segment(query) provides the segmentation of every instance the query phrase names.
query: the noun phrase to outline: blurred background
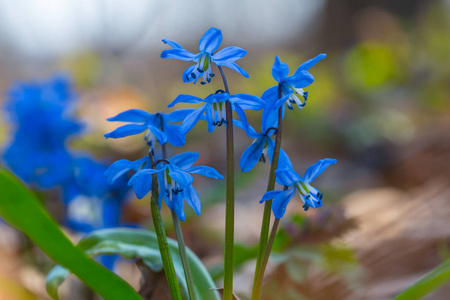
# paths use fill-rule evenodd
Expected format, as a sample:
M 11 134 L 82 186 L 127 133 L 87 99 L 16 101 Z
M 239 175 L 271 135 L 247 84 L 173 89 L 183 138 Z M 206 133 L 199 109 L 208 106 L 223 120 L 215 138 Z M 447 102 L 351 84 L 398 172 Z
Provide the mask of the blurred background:
M 291 74 L 303 61 L 325 52 L 328 57 L 311 69 L 316 81 L 306 89 L 309 93 L 308 103 L 302 111 L 295 110 L 286 114 L 282 146 L 293 160 L 295 168 L 301 175 L 307 167 L 321 158 L 330 157 L 339 161 L 314 183 L 324 194 L 324 207 L 304 212 L 299 197 L 292 200 L 282 221 L 265 281 L 264 299 L 390 299 L 445 259 L 450 257 L 450 134 L 450 0 L 405 1 L 345 0 L 341 1 L 267 0 L 213 2 L 204 0 L 132 1 L 77 1 L 31 0 L 15 2 L 0 0 L 0 101 L 2 108 L 0 131 L 2 163 L 24 179 L 74 240 L 94 229 L 117 226 L 152 227 L 148 197 L 137 201 L 125 184 L 93 192 L 86 185 L 100 185 L 104 169 L 114 160 L 125 158 L 134 160 L 145 155 L 147 150 L 141 136 L 107 141 L 102 135 L 118 127 L 105 119 L 127 109 L 138 108 L 152 112 L 169 111 L 165 106 L 181 93 L 203 97 L 222 87 L 218 77 L 206 86 L 183 84 L 181 75 L 189 63 L 159 58 L 161 50 L 169 48 L 160 41 L 164 38 L 176 41 L 188 50 L 197 53 L 199 39 L 209 27 L 221 28 L 224 39 L 221 48 L 232 45 L 244 48 L 249 52 L 239 63 L 251 76 L 247 79 L 230 70 L 225 70 L 232 93 L 247 93 L 259 96 L 275 83 L 270 74 L 275 54 L 290 66 Z M 21 234 L 0 221 L 0 299 L 48 299 L 45 292 L 45 275 L 54 264 Z M 237 169 L 236 244 L 236 294 L 246 300 L 250 292 L 263 206 L 258 203 L 266 188 L 269 164 L 261 164 L 251 172 L 243 174 Z M 202 201 L 202 217 L 196 217 L 190 209 L 183 227 L 187 244 L 203 261 L 221 286 L 224 225 L 224 183 L 196 177 L 196 186 Z M 169 148 L 173 155 L 182 151 L 200 151 L 199 165 L 210 165 L 225 174 L 225 148 L 223 128 L 206 135 L 206 125 L 201 124 L 187 135 L 187 144 L 183 149 Z M 37 145 L 43 149 L 56 137 L 60 138 L 53 145 L 59 157 L 38 157 L 49 169 L 68 158 L 78 169 L 73 185 L 67 186 L 26 173 L 38 158 L 29 153 Z M 117 259 L 104 258 L 103 262 L 138 287 L 140 274 L 134 265 Z M 62 286 L 62 299 L 95 299 L 74 279 Z M 237 159 L 252 141 L 236 128 L 235 152 Z M 37 133 L 42 120 L 49 119 L 63 126 L 56 132 Z M 425 299 L 447 299 L 450 286 L 445 286 Z M 19 106 L 16 99 L 37 99 L 38 105 Z M 249 112 L 250 122 L 258 129 L 259 112 Z M 171 233 L 170 213 L 163 208 L 163 216 Z

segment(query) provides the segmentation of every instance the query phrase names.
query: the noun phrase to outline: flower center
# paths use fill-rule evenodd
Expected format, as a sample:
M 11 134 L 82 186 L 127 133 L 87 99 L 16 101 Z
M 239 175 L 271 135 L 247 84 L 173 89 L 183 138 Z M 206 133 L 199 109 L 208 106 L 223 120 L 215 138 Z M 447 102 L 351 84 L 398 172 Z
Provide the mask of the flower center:
M 299 88 L 295 88 L 291 86 L 287 86 L 289 87 L 284 87 L 282 88 L 282 92 L 283 96 L 287 95 L 287 94 L 291 93 L 289 97 L 286 101 L 287 106 L 291 111 L 293 108 L 292 104 L 296 104 L 301 110 L 306 104 L 306 103 L 308 96 L 308 92 L 305 92 L 303 89 Z
M 225 103 L 223 102 L 213 102 L 211 106 L 211 113 L 213 117 L 213 120 L 212 125 L 221 127 L 220 126 L 227 123 L 226 118 Z
M 210 54 L 204 53 L 200 55 L 200 57 L 195 68 L 191 74 L 190 75 L 196 82 L 201 76 L 202 78 L 201 84 L 204 85 L 207 81 L 208 83 L 212 80 L 210 79 L 215 76 L 211 69 L 211 58 Z

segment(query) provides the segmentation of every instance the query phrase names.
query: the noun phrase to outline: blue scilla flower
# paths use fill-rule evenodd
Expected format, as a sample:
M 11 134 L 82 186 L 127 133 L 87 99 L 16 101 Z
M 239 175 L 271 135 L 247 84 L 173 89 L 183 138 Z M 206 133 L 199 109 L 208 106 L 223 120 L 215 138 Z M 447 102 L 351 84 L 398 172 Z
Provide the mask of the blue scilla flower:
M 287 187 L 291 187 L 281 191 L 272 191 L 265 193 L 260 202 L 261 203 L 265 201 L 273 199 L 272 208 L 275 218 L 280 219 L 285 213 L 286 207 L 290 200 L 295 194 L 297 190 L 304 204 L 303 207 L 305 211 L 311 207 L 315 209 L 322 206 L 322 200 L 323 194 L 309 184 L 328 167 L 338 161 L 336 160 L 327 158 L 318 161 L 318 162 L 310 166 L 307 170 L 304 177 L 300 177 L 298 173 L 291 168 L 278 169 L 275 173 L 277 177 L 277 181 Z
M 246 94 L 237 94 L 231 95 L 222 91 L 222 93 L 211 94 L 204 99 L 189 95 L 180 95 L 172 102 L 167 107 L 171 107 L 178 103 L 206 103 L 195 110 L 185 118 L 180 129 L 184 134 L 191 130 L 196 124 L 200 120 L 204 117 L 208 124 L 208 131 L 213 132 L 216 126 L 226 125 L 226 119 L 225 102 L 230 101 L 232 109 L 236 111 L 241 119 L 245 118 L 244 110 L 259 110 L 263 108 L 265 103 L 259 98 L 255 96 Z
M 199 49 L 200 53 L 194 54 L 186 50 L 177 43 L 166 39 L 161 40 L 166 44 L 172 47 L 174 49 L 164 50 L 161 54 L 161 58 L 168 58 L 177 59 L 185 61 L 194 61 L 196 64 L 187 68 L 183 75 L 183 81 L 196 83 L 199 78 L 202 78 L 201 84 L 209 83 L 211 78 L 215 76 L 211 69 L 211 64 L 214 63 L 218 66 L 225 66 L 239 73 L 245 77 L 249 77 L 248 73 L 234 62 L 247 54 L 247 51 L 235 46 L 227 47 L 216 53 L 214 53 L 220 45 L 222 40 L 222 34 L 220 30 L 215 28 L 210 28 L 202 37 L 199 44 Z
M 264 92 L 261 98 L 267 101 L 271 101 L 273 103 L 279 99 L 279 95 L 278 88 L 281 87 L 281 98 L 288 96 L 288 98 L 282 102 L 286 102 L 288 108 L 292 110 L 293 108 L 292 104 L 296 104 L 301 110 L 305 105 L 309 94 L 302 89 L 314 82 L 314 77 L 307 71 L 319 61 L 326 57 L 326 54 L 319 54 L 318 56 L 305 62 L 299 66 L 293 75 L 287 77 L 289 70 L 288 65 L 280 60 L 278 56 L 276 56 L 272 69 L 272 76 L 279 84 L 268 89 Z
M 123 112 L 111 118 L 106 119 L 110 121 L 130 122 L 135 124 L 130 124 L 124 125 L 111 132 L 104 135 L 107 138 L 119 138 L 141 133 L 146 131 L 145 138 L 150 146 L 155 146 L 155 138 L 162 144 L 169 143 L 174 146 L 182 147 L 185 143 L 185 134 L 181 133 L 180 126 L 181 125 L 171 124 L 182 121 L 195 110 L 191 109 L 185 109 L 177 110 L 167 114 L 160 112 L 152 114 L 139 109 L 132 109 Z
M 206 166 L 191 166 L 198 160 L 199 154 L 191 152 L 186 152 L 174 156 L 168 160 L 164 159 L 155 161 L 156 167 L 152 170 L 149 157 L 144 157 L 136 161 L 120 160 L 111 165 L 105 173 L 109 182 L 113 182 L 130 170 L 140 170 L 129 180 L 128 184 L 132 186 L 138 198 L 141 199 L 152 190 L 152 175 L 156 173 L 159 185 L 159 204 L 161 208 L 163 198 L 170 209 L 175 211 L 180 220 L 185 220 L 184 207 L 184 200 L 190 205 L 198 215 L 200 215 L 201 207 L 198 195 L 192 185 L 193 179 L 192 174 L 200 174 L 204 176 L 223 180 L 223 176 L 214 169 Z
M 49 188 L 60 184 L 69 178 L 72 172 L 72 158 L 67 149 L 66 144 L 69 137 L 81 131 L 82 125 L 72 116 L 74 100 L 76 96 L 67 77 L 58 75 L 45 82 L 35 83 L 21 83 L 14 86 L 8 91 L 5 106 L 6 111 L 14 132 L 14 137 L 3 156 L 5 163 L 20 177 L 26 182 L 37 185 L 42 188 Z
M 266 156 L 269 155 L 269 160 L 271 164 L 275 146 L 275 142 L 272 137 L 277 132 L 277 128 L 273 127 L 270 127 L 263 115 L 262 124 L 261 128 L 262 132 L 256 132 L 248 123 L 246 118 L 241 118 L 241 121 L 234 121 L 234 124 L 245 131 L 249 137 L 254 139 L 252 144 L 244 150 L 240 160 L 240 167 L 243 172 L 247 172 L 254 168 L 259 161 L 266 162 Z M 293 168 L 290 160 L 286 153 L 281 148 L 280 150 L 278 168 Z

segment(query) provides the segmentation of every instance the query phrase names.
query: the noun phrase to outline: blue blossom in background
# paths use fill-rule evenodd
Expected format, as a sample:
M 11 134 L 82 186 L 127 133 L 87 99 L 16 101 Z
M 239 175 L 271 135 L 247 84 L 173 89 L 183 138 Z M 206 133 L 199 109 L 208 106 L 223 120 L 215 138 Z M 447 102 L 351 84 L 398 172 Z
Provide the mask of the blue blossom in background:
M 152 114 L 139 109 L 131 109 L 118 114 L 114 117 L 106 119 L 110 121 L 129 122 L 134 124 L 123 125 L 111 132 L 104 135 L 107 138 L 119 138 L 146 132 L 145 138 L 150 146 L 154 147 L 156 138 L 162 145 L 167 142 L 174 146 L 180 147 L 185 144 L 185 136 L 180 129 L 180 125 L 171 124 L 182 121 L 195 110 L 191 109 L 180 109 L 167 114 L 160 112 Z
M 172 107 L 178 103 L 206 103 L 195 110 L 184 119 L 180 130 L 185 134 L 189 131 L 194 128 L 198 121 L 205 118 L 208 124 L 208 131 L 210 132 L 214 131 L 215 127 L 224 124 L 226 125 L 226 117 L 225 102 L 230 101 L 232 109 L 236 111 L 240 119 L 246 119 L 244 112 L 244 110 L 261 110 L 264 106 L 264 101 L 255 96 L 246 94 L 237 94 L 231 95 L 224 92 L 223 93 L 211 94 L 204 99 L 194 96 L 181 94 L 167 106 Z
M 272 68 L 272 76 L 279 84 L 268 89 L 264 92 L 261 98 L 274 104 L 279 98 L 278 88 L 281 87 L 281 98 L 288 96 L 288 98 L 284 101 L 289 109 L 293 109 L 292 104 L 296 104 L 301 110 L 305 106 L 308 94 L 302 89 L 314 82 L 314 77 L 307 71 L 319 61 L 326 57 L 326 54 L 319 54 L 318 56 L 305 62 L 299 66 L 293 75 L 287 77 L 289 72 L 289 68 L 287 64 L 282 62 L 277 55 Z
M 281 191 L 270 191 L 265 194 L 260 202 L 261 203 L 265 201 L 273 199 L 272 209 L 276 219 L 283 217 L 286 210 L 286 207 L 290 200 L 295 194 L 297 190 L 304 204 L 303 207 L 305 211 L 311 207 L 315 209 L 322 206 L 322 200 L 323 194 L 309 184 L 327 168 L 331 165 L 336 163 L 338 160 L 326 158 L 318 161 L 318 162 L 310 166 L 307 170 L 304 177 L 300 177 L 298 173 L 291 168 L 278 169 L 275 173 L 277 177 L 277 181 L 286 187 L 291 187 Z
M 72 157 L 68 151 L 66 145 L 69 137 L 81 131 L 82 126 L 72 115 L 76 96 L 67 77 L 58 75 L 46 82 L 36 83 L 21 83 L 14 86 L 8 91 L 5 106 L 5 110 L 14 130 L 14 138 L 4 153 L 3 158 L 7 166 L 16 174 L 26 182 L 32 184 L 36 184 L 42 188 L 49 188 L 60 184 L 70 178 L 72 171 Z
M 199 78 L 202 78 L 201 85 L 211 81 L 211 77 L 215 76 L 211 69 L 211 63 L 214 63 L 218 66 L 225 66 L 239 73 L 245 77 L 249 77 L 248 73 L 234 62 L 247 54 L 248 52 L 238 47 L 231 46 L 223 49 L 216 53 L 214 53 L 220 45 L 222 40 L 222 34 L 220 30 L 215 28 L 210 28 L 202 37 L 199 44 L 199 49 L 200 53 L 194 54 L 186 50 L 176 42 L 165 39 L 161 40 L 173 48 L 173 49 L 164 50 L 161 54 L 161 58 L 169 58 L 196 62 L 196 64 L 187 68 L 183 75 L 183 81 L 196 83 Z

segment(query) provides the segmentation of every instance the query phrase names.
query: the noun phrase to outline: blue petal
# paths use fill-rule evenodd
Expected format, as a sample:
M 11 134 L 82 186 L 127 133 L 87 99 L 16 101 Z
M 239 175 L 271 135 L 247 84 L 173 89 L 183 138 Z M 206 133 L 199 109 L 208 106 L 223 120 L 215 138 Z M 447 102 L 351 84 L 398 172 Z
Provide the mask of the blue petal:
M 248 123 L 246 119 L 245 125 L 243 122 L 237 120 L 233 120 L 233 124 L 237 127 L 245 131 L 248 136 L 252 138 L 257 138 L 261 136 L 262 135 L 261 133 L 257 133 Z
M 196 124 L 201 118 L 203 114 L 206 109 L 210 108 L 210 104 L 205 104 L 186 117 L 182 124 L 181 130 L 183 134 L 184 134 L 193 129 L 193 128 Z
M 109 121 L 134 122 L 139 123 L 141 123 L 146 122 L 150 117 L 154 115 L 139 109 L 131 109 L 126 111 L 122 112 L 115 116 L 107 119 Z
M 149 158 L 147 156 L 135 161 L 131 161 L 124 159 L 119 160 L 115 162 L 105 171 L 104 176 L 108 178 L 107 179 L 108 183 L 111 184 L 119 177 L 127 172 L 132 169 L 137 170 L 146 162 L 147 162 Z
M 265 104 L 265 102 L 258 97 L 253 95 L 245 94 L 235 94 L 230 96 L 229 101 L 232 103 L 237 103 L 244 110 L 259 110 L 264 108 Z
M 148 125 L 148 129 L 153 133 L 161 145 L 165 144 L 167 141 L 167 135 L 156 127 L 151 125 Z
M 284 85 L 287 85 L 296 88 L 302 88 L 307 86 L 314 82 L 314 77 L 308 72 L 303 70 L 293 75 L 286 78 L 283 82 Z
M 328 167 L 333 164 L 337 163 L 337 160 L 335 159 L 326 158 L 326 159 L 319 160 L 318 162 L 310 166 L 305 173 L 303 180 L 304 181 L 308 183 L 312 182 L 315 178 L 319 175 Z
M 170 49 L 162 51 L 161 56 L 161 58 L 172 59 L 178 59 L 184 61 L 192 61 L 195 59 L 196 55 L 182 48 L 173 48 L 175 49 Z
M 152 187 L 152 174 L 156 173 L 157 171 L 158 170 L 148 169 L 144 169 L 146 170 L 141 170 L 131 177 L 128 183 L 128 185 L 132 185 L 136 195 L 138 199 L 141 199 L 150 192 L 150 191 Z
M 290 200 L 295 194 L 296 191 L 295 188 L 290 188 L 282 192 L 274 198 L 272 204 L 272 208 L 275 218 L 278 219 L 282 218 L 285 214 L 286 208 Z
M 246 116 L 245 113 L 240 106 L 236 104 L 235 106 L 235 110 L 238 115 L 240 119 L 240 121 L 233 120 L 233 124 L 242 129 L 246 132 L 249 137 L 254 138 L 260 137 L 262 134 L 256 132 L 249 124 Z
M 161 40 L 166 44 L 167 44 L 173 48 L 183 48 L 182 46 L 175 42 L 170 40 L 164 39 Z
M 181 132 L 181 126 L 167 123 L 164 127 L 164 130 L 166 134 L 167 138 L 167 142 L 174 146 L 178 147 L 182 147 L 185 143 L 186 142 L 185 137 L 186 135 Z
M 183 94 L 181 94 L 177 96 L 167 107 L 172 107 L 176 104 L 181 103 L 198 103 L 203 102 L 205 101 L 201 98 L 195 96 Z
M 224 178 L 220 173 L 213 168 L 208 166 L 196 166 L 183 170 L 185 171 L 192 174 L 200 174 L 204 176 L 220 180 Z
M 199 157 L 199 153 L 191 152 L 186 152 L 176 155 L 169 159 L 170 163 L 175 165 L 182 169 L 188 168 L 192 166 L 198 159 Z
M 128 124 L 122 126 L 111 132 L 104 135 L 107 138 L 113 138 L 115 139 L 137 134 L 141 133 L 147 129 L 147 126 L 144 124 L 139 124 L 141 125 L 135 124 Z
M 287 64 L 282 62 L 281 61 L 278 56 L 276 56 L 272 67 L 272 75 L 274 79 L 278 82 L 280 82 L 284 79 L 285 79 L 289 72 L 289 68 Z
M 210 28 L 202 37 L 199 43 L 199 51 L 202 52 L 210 53 L 210 54 L 217 50 L 218 46 L 219 47 L 222 40 L 222 35 L 220 30 L 215 28 Z
M 183 74 L 182 78 L 184 83 L 189 83 L 193 81 L 195 81 L 194 83 L 198 80 L 192 77 L 191 76 L 191 75 L 194 71 L 196 67 L 196 65 L 192 65 L 192 66 L 187 67 Z
M 172 201 L 173 201 L 172 206 L 172 208 L 175 212 L 177 216 L 180 221 L 185 221 L 184 203 L 183 199 L 179 193 L 178 195 L 174 195 Z
M 197 215 L 200 216 L 201 212 L 201 203 L 198 195 L 196 191 L 192 185 L 186 187 L 184 193 L 186 202 L 187 202 L 189 206 L 191 206 Z
M 238 47 L 232 46 L 224 48 L 217 53 L 216 53 L 212 56 L 212 60 L 215 64 L 219 66 L 224 64 L 233 62 L 241 58 L 247 54 L 247 51 Z
M 264 91 L 263 95 L 262 93 L 261 99 L 267 102 L 267 100 L 275 101 L 279 98 L 278 95 L 278 85 L 271 87 Z
M 192 184 L 193 180 L 193 176 L 188 173 L 184 171 L 180 170 L 172 165 L 169 165 L 169 176 L 182 187 L 188 186 L 188 185 Z
M 286 168 L 284 169 L 278 169 L 275 171 L 275 175 L 276 175 L 279 182 L 283 185 L 287 186 L 291 186 L 293 185 L 300 180 L 301 180 L 301 178 L 297 172 L 290 168 Z
M 217 126 L 213 125 L 214 120 L 218 119 L 218 115 L 217 111 L 213 110 L 211 106 L 209 106 L 208 109 L 205 110 L 206 119 L 208 128 L 208 132 L 213 132 Z
M 249 78 L 249 74 L 241 67 L 235 63 L 233 62 L 231 63 L 224 63 L 223 66 L 225 66 L 237 72 L 247 78 Z
M 278 166 L 279 169 L 283 169 L 288 168 L 293 169 L 293 165 L 292 165 L 291 161 L 286 153 L 286 152 L 281 149 L 280 150 Z
M 164 115 L 165 120 L 169 121 L 170 122 L 179 122 L 183 121 L 186 117 L 188 115 L 192 113 L 196 109 L 181 109 L 173 111 L 171 113 L 167 114 Z
M 294 74 L 301 71 L 302 70 L 308 70 L 318 62 L 323 59 L 327 56 L 326 54 L 322 53 L 311 59 L 307 61 L 300 65 Z
M 252 143 L 249 147 L 245 149 L 241 157 L 240 161 L 240 165 L 242 172 L 247 172 L 254 168 L 258 162 L 260 158 L 264 148 L 266 142 L 265 138 L 261 137 L 261 138 L 256 139 L 256 141 Z
M 263 196 L 259 203 L 262 203 L 266 201 L 271 200 L 273 199 L 281 193 L 283 192 L 281 191 L 268 191 L 270 192 L 266 192 Z

